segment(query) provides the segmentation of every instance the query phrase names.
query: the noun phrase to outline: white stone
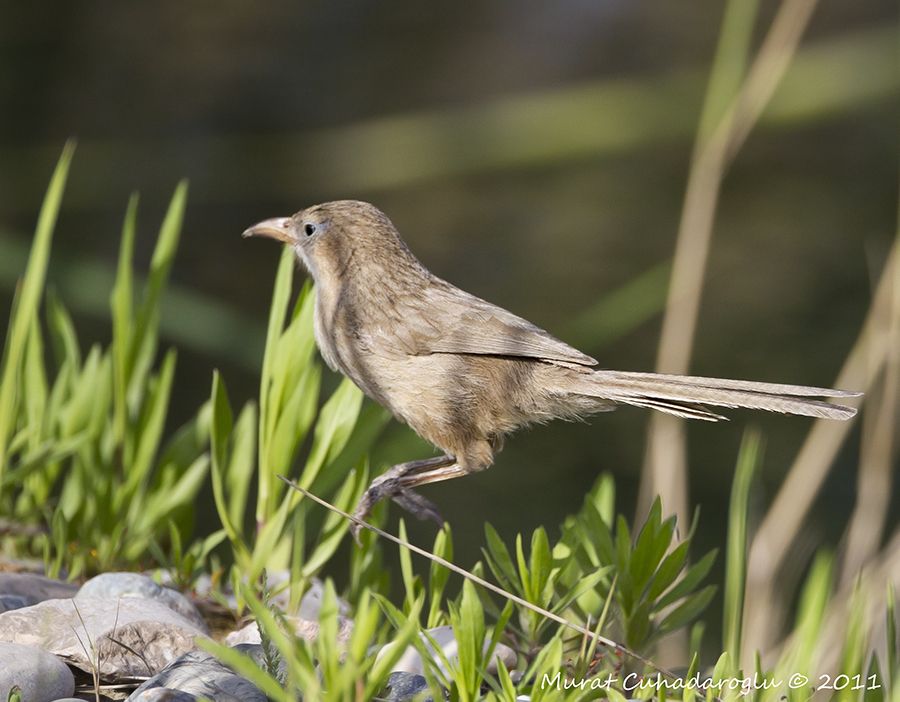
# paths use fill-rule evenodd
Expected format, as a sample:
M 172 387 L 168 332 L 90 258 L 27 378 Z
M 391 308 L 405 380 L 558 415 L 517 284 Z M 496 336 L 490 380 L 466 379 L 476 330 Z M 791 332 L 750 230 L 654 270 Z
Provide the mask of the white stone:
M 7 643 L 0 643 L 0 700 L 6 700 L 12 688 L 16 686 L 20 687 L 22 699 L 31 702 L 49 702 L 58 698 L 69 697 L 74 693 L 74 677 L 68 666 L 55 656 L 37 647 Z
M 80 597 L 77 601 L 72 599 L 47 600 L 36 605 L 0 614 L 0 642 L 14 643 L 35 646 L 58 656 L 70 664 L 89 673 L 96 667 L 104 679 L 118 679 L 153 675 L 179 656 L 196 648 L 195 639 L 205 635 L 197 626 L 158 601 L 139 598 L 112 599 L 108 598 Z M 136 657 L 128 648 L 136 651 L 141 655 Z

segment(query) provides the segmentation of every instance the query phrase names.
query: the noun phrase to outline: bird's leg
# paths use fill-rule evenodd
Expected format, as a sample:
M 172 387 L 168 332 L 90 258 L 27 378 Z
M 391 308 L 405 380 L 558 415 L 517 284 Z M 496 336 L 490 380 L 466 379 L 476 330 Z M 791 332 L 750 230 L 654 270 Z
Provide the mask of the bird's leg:
M 377 503 L 388 496 L 419 519 L 431 519 L 442 525 L 443 520 L 434 505 L 427 499 L 412 491 L 413 487 L 466 475 L 466 471 L 459 466 L 454 457 L 444 455 L 433 458 L 398 464 L 373 480 L 358 503 L 354 516 L 359 519 L 365 519 Z M 358 542 L 358 536 L 361 526 L 355 522 L 351 527 L 351 532 Z
M 404 489 L 403 481 L 413 476 L 454 463 L 455 459 L 446 455 L 441 455 L 433 458 L 417 460 L 403 463 L 393 466 L 381 475 L 373 479 L 360 500 L 355 511 L 354 516 L 362 519 L 366 517 L 378 502 L 387 497 L 395 498 L 400 496 Z M 429 504 L 425 511 L 430 511 L 437 515 L 436 510 Z M 422 507 L 425 508 L 424 498 L 418 498 Z M 406 501 L 411 504 L 417 498 L 411 498 Z M 410 509 L 415 514 L 417 509 Z

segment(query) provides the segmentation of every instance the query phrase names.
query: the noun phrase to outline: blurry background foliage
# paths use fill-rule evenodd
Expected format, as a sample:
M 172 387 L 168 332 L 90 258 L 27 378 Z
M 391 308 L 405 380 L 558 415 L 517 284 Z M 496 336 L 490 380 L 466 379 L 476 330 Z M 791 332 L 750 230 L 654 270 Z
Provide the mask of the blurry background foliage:
M 0 144 L 0 314 L 6 315 L 27 257 L 37 211 L 63 140 L 76 135 L 80 143 L 60 217 L 48 279 L 73 316 L 83 351 L 112 342 L 108 294 L 115 281 L 124 203 L 134 188 L 143 193 L 137 229 L 155 231 L 179 177 L 190 179 L 191 194 L 160 322 L 160 348 L 178 347 L 178 366 L 159 358 L 152 372 L 173 373 L 165 436 L 190 422 L 209 397 L 211 368 L 221 368 L 235 412 L 256 395 L 278 252 L 274 247 L 239 239 L 245 225 L 328 199 L 355 197 L 374 201 L 391 216 L 420 258 L 439 275 L 525 316 L 618 369 L 652 369 L 690 156 L 721 23 L 722 3 L 613 0 L 449 5 L 346 3 L 187 4 L 167 1 L 150 4 L 60 3 L 48 14 L 35 4 L 7 3 L 0 14 L 0 94 L 4 105 Z M 896 4 L 887 0 L 822 1 L 787 74 L 723 183 L 691 369 L 694 373 L 824 385 L 831 383 L 858 332 L 896 230 L 897 168 Z M 428 489 L 454 527 L 456 555 L 462 563 L 477 559 L 487 518 L 504 537 L 563 522 L 603 470 L 615 475 L 621 511 L 634 505 L 646 434 L 647 414 L 624 409 L 585 426 L 558 424 L 515 438 L 487 473 Z M 731 424 L 690 426 L 691 504 L 703 506 L 697 553 L 721 545 L 737 448 L 747 423 L 758 425 L 767 441 L 758 479 L 760 501 L 773 493 L 809 427 L 809 420 L 734 413 Z M 858 451 L 853 438 L 833 469 L 804 528 L 807 544 L 837 544 L 853 507 Z M 430 451 L 401 426 L 387 427 L 372 454 L 372 467 L 426 455 Z M 135 269 L 148 271 L 156 240 L 146 234 L 135 239 Z M 198 499 L 197 524 L 218 524 L 208 486 Z M 760 2 L 754 47 L 779 4 Z M 897 524 L 898 491 L 892 487 L 889 532 Z M 324 398 L 339 385 L 336 376 L 323 374 Z M 413 540 L 432 527 L 410 524 Z M 750 503 L 751 524 L 764 505 Z

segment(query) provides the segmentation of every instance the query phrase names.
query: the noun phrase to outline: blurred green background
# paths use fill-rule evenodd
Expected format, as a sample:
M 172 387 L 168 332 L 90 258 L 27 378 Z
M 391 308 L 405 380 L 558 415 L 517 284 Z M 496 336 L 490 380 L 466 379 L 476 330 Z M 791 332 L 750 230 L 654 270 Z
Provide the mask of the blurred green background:
M 714 1 L 567 0 L 562 2 L 380 3 L 185 3 L 168 0 L 154 3 L 6 3 L 0 13 L 2 125 L 0 132 L 0 295 L 5 316 L 24 263 L 40 199 L 64 139 L 74 135 L 80 142 L 54 245 L 50 281 L 73 311 L 84 341 L 109 338 L 108 302 L 124 207 L 132 189 L 142 193 L 138 265 L 149 259 L 155 226 L 178 178 L 191 180 L 186 222 L 163 322 L 164 342 L 181 348 L 171 425 L 183 422 L 208 396 L 212 368 L 224 370 L 235 406 L 255 395 L 277 249 L 239 237 L 246 225 L 329 199 L 356 198 L 372 201 L 389 214 L 420 259 L 438 275 L 530 319 L 616 369 L 650 370 L 655 361 L 660 319 L 693 143 L 721 20 L 722 4 Z M 823 0 L 781 87 L 726 178 L 720 202 L 692 366 L 695 374 L 830 385 L 857 334 L 897 227 L 897 4 L 884 0 Z M 616 474 L 621 512 L 633 512 L 644 451 L 647 413 L 627 408 L 584 425 L 555 424 L 514 438 L 487 473 L 426 489 L 454 526 L 460 561 L 474 560 L 486 518 L 506 535 L 556 523 L 577 507 L 601 470 Z M 768 441 L 758 508 L 763 509 L 810 427 L 810 420 L 733 412 L 730 424 L 690 427 L 691 502 L 702 506 L 701 547 L 720 546 L 733 467 L 741 435 L 749 423 L 760 426 Z M 857 452 L 854 438 L 833 471 L 809 524 L 812 543 L 836 543 L 853 505 Z M 422 457 L 431 451 L 394 423 L 379 441 L 375 464 Z M 761 35 L 778 4 L 762 1 L 757 22 Z M 433 529 L 416 525 L 414 539 Z M 900 498 L 895 489 L 892 527 Z

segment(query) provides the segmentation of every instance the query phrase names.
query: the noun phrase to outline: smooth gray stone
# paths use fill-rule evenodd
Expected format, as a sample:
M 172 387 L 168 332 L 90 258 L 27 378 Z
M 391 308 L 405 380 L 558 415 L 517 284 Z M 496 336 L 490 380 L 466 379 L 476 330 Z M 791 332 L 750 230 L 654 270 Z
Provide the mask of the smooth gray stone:
M 150 692 L 156 688 L 166 688 L 187 693 L 196 697 L 205 697 L 217 702 L 268 702 L 265 694 L 251 682 L 238 675 L 210 654 L 202 651 L 195 651 L 185 654 L 174 661 L 152 678 L 144 683 L 128 697 L 126 702 L 146 702 L 153 700 L 169 698 L 142 697 L 143 693 Z M 181 698 L 171 698 L 180 702 Z
M 192 694 L 183 691 L 167 688 L 160 687 L 142 691 L 137 697 L 131 697 L 127 698 L 136 702 L 196 702 L 199 698 Z
M 26 598 L 19 595 L 0 595 L 0 612 L 10 611 L 16 609 L 28 606 L 31 604 Z
M 393 672 L 389 677 L 387 686 L 388 690 L 387 696 L 382 698 L 387 702 L 408 702 L 414 699 L 418 702 L 434 702 L 431 696 L 416 699 L 416 695 L 430 691 L 425 677 L 416 674 L 401 672 Z
M 84 583 L 75 596 L 76 600 L 82 597 L 143 598 L 158 601 L 168 606 L 182 616 L 191 621 L 204 632 L 208 631 L 206 623 L 193 603 L 177 590 L 161 586 L 146 575 L 128 572 L 111 572 L 98 575 Z
M 8 610 L 20 607 L 29 606 L 50 599 L 58 599 L 72 597 L 78 589 L 77 585 L 56 580 L 32 573 L 14 573 L 0 572 L 0 602 L 11 604 L 20 603 L 17 607 L 7 606 Z M 0 603 L 0 611 L 4 611 L 2 605 Z
M 154 675 L 183 653 L 196 649 L 195 638 L 206 635 L 197 626 L 158 601 L 139 598 L 110 598 L 80 597 L 77 601 L 72 599 L 48 600 L 32 606 L 0 614 L 0 641 L 34 646 L 59 656 L 71 665 L 90 673 L 98 659 L 100 676 L 108 680 Z M 133 649 L 142 655 L 137 656 L 125 647 Z
M 0 643 L 0 700 L 6 701 L 10 691 L 15 685 L 21 689 L 21 694 L 23 702 L 48 702 L 57 698 L 71 696 L 74 692 L 74 677 L 68 666 L 55 656 L 37 647 L 6 643 Z
M 456 660 L 458 656 L 458 646 L 451 626 L 442 626 L 430 629 L 427 632 L 443 652 L 445 657 L 450 661 Z M 410 645 L 394 665 L 393 671 L 420 675 L 424 673 L 425 665 L 419 653 L 414 646 Z M 517 655 L 509 646 L 499 643 L 494 648 L 493 655 L 487 666 L 488 672 L 494 674 L 497 670 L 497 661 L 502 661 L 508 670 L 513 670 L 517 662 Z M 440 670 L 446 672 L 441 657 L 435 652 L 433 657 Z M 387 653 L 394 644 L 387 644 L 376 654 L 379 659 Z M 422 639 L 429 649 L 434 650 L 430 641 L 423 634 Z M 490 640 L 486 640 L 484 646 L 486 651 Z

